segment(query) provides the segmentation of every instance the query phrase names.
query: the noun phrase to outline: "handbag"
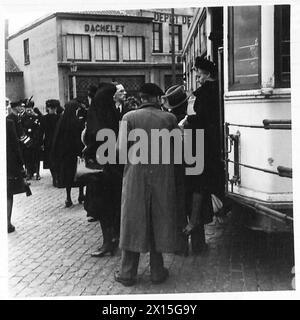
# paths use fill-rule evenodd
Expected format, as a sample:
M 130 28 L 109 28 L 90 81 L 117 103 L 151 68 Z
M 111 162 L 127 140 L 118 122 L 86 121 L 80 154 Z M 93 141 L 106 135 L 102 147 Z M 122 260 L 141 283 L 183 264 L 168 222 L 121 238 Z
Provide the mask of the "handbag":
M 221 211 L 222 207 L 223 209 L 223 204 L 222 202 L 216 195 L 212 194 L 211 193 L 211 197 L 213 209 L 214 214 L 216 214 Z
M 82 182 L 92 174 L 102 173 L 104 168 L 97 163 L 95 163 L 91 164 L 91 163 L 80 157 L 77 157 L 77 165 L 76 172 L 74 180 L 74 182 Z

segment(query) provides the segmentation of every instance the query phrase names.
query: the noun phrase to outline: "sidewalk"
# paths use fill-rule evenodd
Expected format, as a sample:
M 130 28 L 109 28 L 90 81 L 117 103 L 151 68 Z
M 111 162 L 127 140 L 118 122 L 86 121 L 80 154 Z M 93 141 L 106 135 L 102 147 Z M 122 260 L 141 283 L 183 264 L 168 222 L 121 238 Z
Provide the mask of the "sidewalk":
M 15 232 L 8 235 L 9 265 L 9 293 L 11 297 L 91 296 L 100 295 L 179 293 L 248 291 L 291 290 L 292 247 L 289 239 L 276 239 L 276 243 L 280 243 L 276 250 L 270 251 L 265 236 L 246 231 L 230 223 L 220 225 L 217 221 L 206 227 L 206 234 L 209 246 L 209 252 L 203 256 L 187 256 L 165 255 L 165 265 L 169 268 L 170 277 L 164 284 L 154 285 L 150 282 L 149 255 L 142 253 L 138 273 L 138 283 L 132 287 L 125 287 L 114 281 L 113 274 L 120 264 L 120 251 L 113 257 L 94 258 L 89 255 L 103 242 L 99 222 L 89 223 L 82 205 L 78 205 L 78 189 L 72 189 L 73 208 L 64 208 L 65 190 L 52 187 L 49 171 L 42 171 L 42 180 L 31 182 L 32 196 L 28 197 L 23 194 L 15 196 L 12 221 L 16 228 Z

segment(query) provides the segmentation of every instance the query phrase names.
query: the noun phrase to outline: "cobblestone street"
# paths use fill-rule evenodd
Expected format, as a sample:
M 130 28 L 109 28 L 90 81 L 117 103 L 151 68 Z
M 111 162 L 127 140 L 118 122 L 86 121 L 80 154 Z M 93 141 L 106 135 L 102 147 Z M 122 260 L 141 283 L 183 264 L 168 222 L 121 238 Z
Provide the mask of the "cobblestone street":
M 118 269 L 120 261 L 120 251 L 114 257 L 94 258 L 89 254 L 102 243 L 101 229 L 98 222 L 88 222 L 83 206 L 77 203 L 78 189 L 72 189 L 72 198 L 74 205 L 70 208 L 64 208 L 65 190 L 52 187 L 48 171 L 42 171 L 42 179 L 38 181 L 31 181 L 32 196 L 28 197 L 24 194 L 15 196 L 12 221 L 16 228 L 15 232 L 8 235 L 9 271 L 9 297 L 84 296 L 133 294 L 183 293 L 204 292 L 268 291 L 273 290 L 291 290 L 291 269 L 294 264 L 292 241 L 285 235 L 271 237 L 255 232 L 248 231 L 228 221 L 222 224 L 217 221 L 206 227 L 206 234 L 210 250 L 204 255 L 198 256 L 191 255 L 187 257 L 165 254 L 165 265 L 169 268 L 170 277 L 164 284 L 153 285 L 150 280 L 148 253 L 141 256 L 137 284 L 132 287 L 124 287 L 113 280 L 113 272 Z

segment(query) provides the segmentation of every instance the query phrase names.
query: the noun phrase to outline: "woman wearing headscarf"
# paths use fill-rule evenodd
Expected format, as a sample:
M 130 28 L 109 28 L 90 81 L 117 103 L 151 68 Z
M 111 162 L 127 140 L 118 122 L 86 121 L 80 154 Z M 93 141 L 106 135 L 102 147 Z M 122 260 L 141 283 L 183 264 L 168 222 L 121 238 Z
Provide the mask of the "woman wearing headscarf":
M 116 240 L 117 236 L 117 229 L 119 229 L 119 222 L 116 218 L 116 204 L 122 200 L 118 198 L 115 188 L 116 175 L 118 175 L 117 165 L 109 164 L 104 164 L 102 172 L 89 175 L 87 183 L 86 197 L 84 205 L 89 217 L 91 215 L 94 219 L 99 220 L 103 236 L 103 241 L 102 246 L 92 253 L 92 257 L 101 257 L 107 254 L 113 255 L 118 244 Z M 102 129 L 111 129 L 117 138 L 119 126 L 119 116 L 116 111 L 113 98 L 116 91 L 116 86 L 110 83 L 101 83 L 95 96 L 91 101 L 91 105 L 88 111 L 86 129 L 83 139 L 86 146 L 84 154 L 87 166 L 96 168 L 99 167 L 96 160 L 96 154 L 98 147 L 104 142 L 96 141 L 97 132 Z
M 65 206 L 68 207 L 72 206 L 71 191 L 71 187 L 79 187 L 79 196 L 78 200 L 81 204 L 83 200 L 83 185 L 77 184 L 74 181 L 76 173 L 78 156 L 81 156 L 83 147 L 81 140 L 82 125 L 76 115 L 77 110 L 80 106 L 78 102 L 73 100 L 65 104 L 65 109 L 58 121 L 53 139 L 51 158 L 52 165 L 58 177 L 58 187 L 62 187 L 66 188 L 67 197 L 65 202 Z

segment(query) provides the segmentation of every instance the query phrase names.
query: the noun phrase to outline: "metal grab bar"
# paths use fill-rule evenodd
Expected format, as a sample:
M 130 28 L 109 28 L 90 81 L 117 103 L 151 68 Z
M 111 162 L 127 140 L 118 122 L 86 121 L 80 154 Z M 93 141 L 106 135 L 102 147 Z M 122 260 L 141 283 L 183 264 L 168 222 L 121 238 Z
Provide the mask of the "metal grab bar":
M 292 178 L 292 168 L 290 168 L 282 166 L 278 166 L 277 168 L 279 175 L 279 176 L 284 177 Z
M 264 119 L 263 122 L 264 128 L 268 130 L 269 129 L 275 129 L 286 130 L 290 130 L 291 128 L 291 120 L 276 120 Z
M 245 125 L 241 124 L 227 123 L 229 127 L 230 126 L 243 127 L 249 128 L 253 128 L 266 129 L 266 130 L 271 129 L 286 130 L 290 130 L 291 128 L 291 124 L 271 124 L 268 123 L 264 125 Z
M 248 165 L 240 163 L 238 163 L 229 159 L 227 160 L 226 161 L 226 162 L 230 162 L 236 165 L 242 166 L 248 168 L 264 172 L 273 174 L 278 175 L 279 175 L 279 173 L 275 171 L 270 170 L 261 168 Z
M 291 124 L 291 120 L 286 119 L 284 120 L 268 119 L 264 119 L 263 122 L 264 126 L 271 125 L 287 125 Z

